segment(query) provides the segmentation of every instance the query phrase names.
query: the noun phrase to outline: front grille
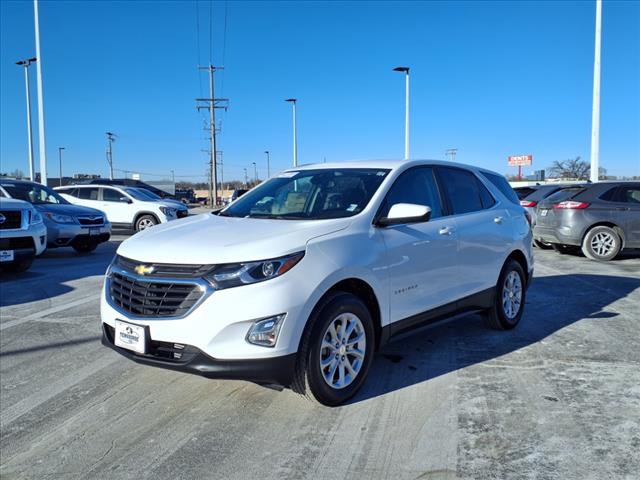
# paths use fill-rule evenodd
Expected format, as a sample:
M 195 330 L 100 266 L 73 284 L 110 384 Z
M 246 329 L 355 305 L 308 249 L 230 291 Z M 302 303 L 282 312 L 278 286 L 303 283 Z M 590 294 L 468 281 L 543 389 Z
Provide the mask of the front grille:
M 119 255 L 116 258 L 115 265 L 127 271 L 134 272 L 137 266 L 142 265 L 153 267 L 153 271 L 145 275 L 149 277 L 165 277 L 188 278 L 200 278 L 212 269 L 214 265 L 204 264 L 172 264 L 150 263 L 146 263 L 126 258 Z
M 21 228 L 22 220 L 22 212 L 19 210 L 4 210 L 0 212 L 0 214 L 4 217 L 4 221 L 0 225 L 0 229 L 17 229 Z
M 19 249 L 34 249 L 34 243 L 32 237 L 18 237 L 14 238 L 4 238 L 0 239 L 0 250 Z
M 198 301 L 204 293 L 197 284 L 149 281 L 144 281 L 116 272 L 112 272 L 110 282 L 110 290 L 109 294 L 112 301 L 116 306 L 127 312 L 138 316 L 153 317 L 177 317 L 185 315 Z
M 85 225 L 96 226 L 103 225 L 104 221 L 104 217 L 100 216 L 77 216 L 78 220 L 81 225 Z

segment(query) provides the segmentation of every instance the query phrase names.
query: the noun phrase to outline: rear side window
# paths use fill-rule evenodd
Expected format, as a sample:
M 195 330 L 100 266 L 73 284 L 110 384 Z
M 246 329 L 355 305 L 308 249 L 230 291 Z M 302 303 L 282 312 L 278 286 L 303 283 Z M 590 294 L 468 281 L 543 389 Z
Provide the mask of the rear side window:
M 431 167 L 416 167 L 403 172 L 394 183 L 386 197 L 381 212 L 381 216 L 387 216 L 391 207 L 395 204 L 402 203 L 407 203 L 428 206 L 432 209 L 431 218 L 442 217 L 442 208 L 437 185 Z
M 481 174 L 483 176 L 492 183 L 495 187 L 499 189 L 502 194 L 513 203 L 519 205 L 519 200 L 518 196 L 514 191 L 507 181 L 505 177 L 483 171 Z
M 621 201 L 627 203 L 640 204 L 640 187 L 621 187 L 620 192 Z
M 534 188 L 528 187 L 519 187 L 514 189 L 515 192 L 519 199 L 524 199 L 531 194 L 536 191 Z
M 455 168 L 438 168 L 441 184 L 452 210 L 452 214 L 460 214 L 478 211 L 493 205 L 495 201 L 486 189 L 475 176 L 475 175 L 468 171 Z
M 62 189 L 57 189 L 58 192 L 61 193 L 75 197 L 78 197 L 78 188 L 64 188 Z
M 88 200 L 98 200 L 98 188 L 96 187 L 93 187 L 89 188 L 80 188 L 78 194 L 78 198 Z

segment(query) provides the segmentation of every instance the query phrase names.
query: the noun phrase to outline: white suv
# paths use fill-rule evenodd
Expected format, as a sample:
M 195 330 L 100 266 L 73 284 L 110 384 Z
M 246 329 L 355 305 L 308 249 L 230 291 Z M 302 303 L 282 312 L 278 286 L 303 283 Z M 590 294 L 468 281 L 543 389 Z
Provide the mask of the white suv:
M 168 201 L 154 200 L 140 192 L 137 188 L 125 186 L 87 185 L 71 185 L 54 189 L 70 202 L 74 204 L 95 208 L 104 212 L 114 228 L 125 228 L 140 231 L 160 223 L 165 223 L 177 218 L 177 208 Z
M 351 398 L 363 384 L 376 349 L 405 331 L 466 311 L 484 311 L 491 328 L 513 329 L 523 315 L 525 293 L 533 272 L 532 235 L 527 215 L 503 176 L 479 168 L 438 161 L 373 161 L 303 166 L 286 172 L 258 186 L 219 213 L 189 217 L 177 225 L 158 226 L 124 241 L 107 271 L 101 305 L 103 343 L 136 362 L 218 378 L 243 379 L 262 384 L 287 386 L 326 405 L 337 405 Z

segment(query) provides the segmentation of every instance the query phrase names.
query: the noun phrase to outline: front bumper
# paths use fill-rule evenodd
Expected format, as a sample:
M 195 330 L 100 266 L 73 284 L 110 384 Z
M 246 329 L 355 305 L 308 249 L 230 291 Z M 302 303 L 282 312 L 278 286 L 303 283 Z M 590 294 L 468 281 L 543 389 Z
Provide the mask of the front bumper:
M 243 360 L 220 360 L 207 355 L 197 348 L 189 345 L 179 345 L 183 348 L 176 348 L 173 343 L 150 340 L 150 348 L 148 353 L 140 354 L 118 347 L 114 343 L 114 328 L 107 324 L 103 323 L 102 344 L 114 350 L 125 357 L 138 363 L 188 373 L 200 375 L 208 378 L 245 380 L 261 384 L 287 386 L 291 384 L 296 361 L 296 354 L 257 359 Z
M 94 243 L 99 244 L 109 240 L 111 231 L 111 224 L 108 222 L 100 226 L 84 226 L 76 224 L 56 224 L 52 222 L 47 222 L 47 228 L 48 244 L 49 248 L 71 246 L 80 243 Z M 90 228 L 97 234 L 90 234 Z

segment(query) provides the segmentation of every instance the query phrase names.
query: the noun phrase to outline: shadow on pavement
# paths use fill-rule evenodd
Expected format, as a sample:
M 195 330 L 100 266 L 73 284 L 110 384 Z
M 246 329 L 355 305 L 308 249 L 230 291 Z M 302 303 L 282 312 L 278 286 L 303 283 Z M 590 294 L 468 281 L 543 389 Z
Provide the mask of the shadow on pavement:
M 385 346 L 375 358 L 363 388 L 349 403 L 353 404 L 435 378 L 466 367 L 500 357 L 533 344 L 578 321 L 585 319 L 605 322 L 619 314 L 604 310 L 615 301 L 625 297 L 640 287 L 640 278 L 582 274 L 536 277 L 528 291 L 525 313 L 519 325 L 512 331 L 493 331 L 484 325 L 482 317 L 477 314 L 464 317 L 445 323 L 439 323 Z
M 101 244 L 94 252 L 87 254 L 79 254 L 70 248 L 64 248 L 47 250 L 40 256 L 36 258 L 31 268 L 26 272 L 18 274 L 0 273 L 0 307 L 18 305 L 56 297 L 74 290 L 67 282 L 93 276 L 103 275 L 112 259 L 120 242 L 111 241 Z
M 49 343 L 42 345 L 12 350 L 7 351 L 0 353 L 0 357 L 7 357 L 21 355 L 45 350 L 56 349 L 93 342 L 98 342 L 101 337 L 99 336 L 90 336 L 68 341 Z

